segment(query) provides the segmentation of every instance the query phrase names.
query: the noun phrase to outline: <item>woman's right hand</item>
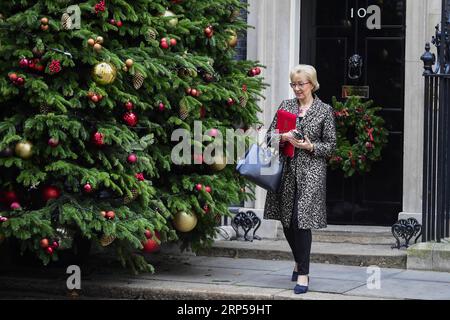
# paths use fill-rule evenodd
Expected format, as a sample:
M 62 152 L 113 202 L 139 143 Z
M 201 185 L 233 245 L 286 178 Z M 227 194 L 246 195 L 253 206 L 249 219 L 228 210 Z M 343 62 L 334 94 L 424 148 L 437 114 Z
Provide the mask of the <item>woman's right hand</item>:
M 291 143 L 297 140 L 292 132 L 296 130 L 292 130 L 286 133 L 283 133 L 281 137 L 281 141 L 284 142 L 286 141 Z

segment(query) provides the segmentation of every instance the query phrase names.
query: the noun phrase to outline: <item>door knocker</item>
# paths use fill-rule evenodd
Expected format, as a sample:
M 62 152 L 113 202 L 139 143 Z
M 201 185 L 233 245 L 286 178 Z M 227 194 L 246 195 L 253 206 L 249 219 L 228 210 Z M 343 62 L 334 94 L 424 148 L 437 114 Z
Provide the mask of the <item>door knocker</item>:
M 357 54 L 355 54 L 349 58 L 349 62 L 348 75 L 349 78 L 354 80 L 360 78 L 362 74 L 363 61 L 361 56 Z

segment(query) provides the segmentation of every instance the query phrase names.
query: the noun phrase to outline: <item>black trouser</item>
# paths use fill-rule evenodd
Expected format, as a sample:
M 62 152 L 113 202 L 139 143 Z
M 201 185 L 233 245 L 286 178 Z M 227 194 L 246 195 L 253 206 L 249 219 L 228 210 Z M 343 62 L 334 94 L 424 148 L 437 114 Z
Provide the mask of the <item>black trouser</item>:
M 309 275 L 310 256 L 312 240 L 312 234 L 310 229 L 299 229 L 298 224 L 298 205 L 297 188 L 295 192 L 294 204 L 294 208 L 291 217 L 291 222 L 289 228 L 283 228 L 285 236 L 289 244 L 293 254 L 296 262 L 298 266 L 298 271 L 299 275 Z

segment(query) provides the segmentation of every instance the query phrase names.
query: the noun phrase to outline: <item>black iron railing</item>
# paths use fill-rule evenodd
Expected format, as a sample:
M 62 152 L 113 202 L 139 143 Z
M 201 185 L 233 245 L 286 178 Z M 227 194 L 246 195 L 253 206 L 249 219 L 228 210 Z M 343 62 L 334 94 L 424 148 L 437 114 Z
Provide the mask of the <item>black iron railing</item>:
M 422 203 L 423 214 L 422 219 L 422 242 L 435 241 L 440 242 L 444 238 L 450 237 L 450 147 L 450 120 L 449 116 L 450 100 L 450 41 L 449 37 L 450 23 L 450 0 L 442 0 L 442 18 L 440 26 L 436 26 L 436 34 L 432 38 L 432 43 L 437 47 L 438 58 L 430 51 L 431 47 L 428 42 L 425 48 L 426 52 L 422 55 L 421 59 L 424 63 L 425 98 L 424 109 L 423 194 Z

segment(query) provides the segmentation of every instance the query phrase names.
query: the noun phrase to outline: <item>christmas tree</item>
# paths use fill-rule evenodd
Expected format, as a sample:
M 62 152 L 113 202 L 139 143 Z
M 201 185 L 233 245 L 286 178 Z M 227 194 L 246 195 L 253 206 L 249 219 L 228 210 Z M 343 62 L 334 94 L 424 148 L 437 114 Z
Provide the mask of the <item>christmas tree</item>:
M 182 248 L 190 246 L 195 250 L 212 243 L 219 217 L 229 214 L 228 205 L 254 197 L 244 189 L 249 184 L 235 173 L 234 166 L 223 163 L 224 156 L 214 156 L 215 163 L 206 163 L 202 152 L 215 143 L 227 128 L 249 128 L 258 123 L 256 115 L 259 109 L 256 103 L 264 86 L 257 62 L 235 60 L 237 37 L 248 27 L 238 13 L 247 10 L 247 5 L 237 0 L 138 0 L 130 2 L 121 0 L 74 2 L 66 0 L 11 0 L 0 3 L 0 242 L 19 244 L 22 251 L 32 252 L 46 264 L 57 259 L 64 250 L 74 249 L 81 238 L 101 247 L 114 248 L 120 261 L 134 270 L 153 270 L 140 252 L 155 252 L 163 241 L 180 241 Z M 172 134 L 176 129 L 184 129 L 191 133 L 188 137 L 200 152 L 191 154 L 190 161 L 174 162 L 172 152 L 179 141 L 173 141 Z M 194 141 L 194 124 L 201 120 L 201 140 Z

